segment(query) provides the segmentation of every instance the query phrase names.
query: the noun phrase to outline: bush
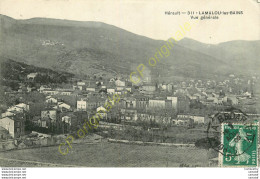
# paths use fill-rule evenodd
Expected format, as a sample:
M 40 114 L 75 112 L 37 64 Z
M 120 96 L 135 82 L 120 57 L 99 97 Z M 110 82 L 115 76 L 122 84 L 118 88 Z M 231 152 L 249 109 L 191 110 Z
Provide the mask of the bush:
M 211 148 L 215 148 L 220 145 L 220 141 L 215 138 L 201 138 L 203 139 L 199 139 L 195 142 L 195 146 L 199 148 L 207 149 L 207 150 Z

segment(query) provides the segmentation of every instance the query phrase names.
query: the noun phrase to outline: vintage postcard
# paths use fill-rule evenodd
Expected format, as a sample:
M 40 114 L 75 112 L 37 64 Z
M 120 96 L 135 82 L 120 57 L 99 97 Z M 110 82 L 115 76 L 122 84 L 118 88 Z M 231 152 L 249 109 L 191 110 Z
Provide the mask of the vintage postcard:
M 123 1 L 115 0 L 98 1 L 84 0 L 0 0 L 0 167 L 173 167 L 177 168 L 182 167 L 258 167 L 259 161 L 260 78 L 260 3 L 256 0 L 231 0 L 227 1 L 199 0 L 127 0 Z

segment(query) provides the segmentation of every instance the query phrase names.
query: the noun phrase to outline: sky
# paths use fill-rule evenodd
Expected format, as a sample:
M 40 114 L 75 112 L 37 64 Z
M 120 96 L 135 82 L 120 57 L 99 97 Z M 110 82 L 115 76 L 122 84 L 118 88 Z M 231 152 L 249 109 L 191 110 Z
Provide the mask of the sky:
M 82 21 L 98 21 L 117 26 L 136 34 L 145 36 L 153 39 L 166 40 L 173 36 L 178 29 L 186 22 L 194 23 L 188 15 L 165 15 L 165 11 L 170 11 L 174 12 L 181 11 L 243 11 L 243 15 L 235 15 L 221 16 L 216 20 L 201 20 L 187 33 L 185 37 L 191 38 L 204 43 L 214 44 L 234 40 L 260 40 L 260 3 L 255 2 L 258 0 L 170 0 L 93 0 L 8 0 L 0 0 L 0 14 L 6 15 L 16 19 L 26 19 L 38 17 L 73 20 Z

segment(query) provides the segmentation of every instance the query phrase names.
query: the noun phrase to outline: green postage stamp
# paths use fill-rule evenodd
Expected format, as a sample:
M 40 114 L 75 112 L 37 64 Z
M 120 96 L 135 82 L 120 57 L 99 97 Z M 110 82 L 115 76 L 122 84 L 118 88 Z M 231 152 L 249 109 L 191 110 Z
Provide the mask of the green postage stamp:
M 231 124 L 223 123 L 222 126 L 221 137 L 222 151 L 219 155 L 219 163 L 221 167 L 257 167 L 258 165 L 258 145 L 259 127 L 258 123 L 252 124 Z

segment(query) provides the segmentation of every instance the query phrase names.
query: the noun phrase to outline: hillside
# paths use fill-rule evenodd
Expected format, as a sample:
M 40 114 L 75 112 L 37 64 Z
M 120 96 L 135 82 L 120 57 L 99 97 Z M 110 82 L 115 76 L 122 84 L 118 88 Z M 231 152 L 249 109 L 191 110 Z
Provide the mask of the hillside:
M 85 22 L 39 18 L 35 18 L 27 20 L 17 20 L 4 16 L 0 16 L 0 31 L 1 37 L 0 52 L 1 56 L 21 62 L 41 67 L 64 71 L 80 75 L 91 74 L 106 75 L 107 77 L 114 76 L 118 73 L 129 75 L 134 68 L 141 63 L 148 64 L 148 59 L 153 56 L 159 47 L 165 43 L 164 41 L 150 39 L 146 37 L 137 35 L 114 26 L 99 22 Z M 196 45 L 183 44 L 181 40 L 173 49 L 170 56 L 162 61 L 155 67 L 151 71 L 155 74 L 159 74 L 163 78 L 185 77 L 211 78 L 236 72 L 241 73 L 248 73 L 242 66 L 238 68 L 232 68 L 234 61 L 227 60 L 218 54 L 218 50 L 213 50 L 206 53 L 205 48 L 206 44 L 196 42 L 201 45 L 196 48 L 192 47 Z M 242 46 L 232 50 L 220 44 L 226 51 L 226 56 L 235 56 Z M 245 54 L 257 53 L 250 48 L 243 48 Z
M 2 57 L 0 57 L 1 61 L 0 70 L 0 74 L 1 78 L 0 81 L 1 87 L 8 87 L 14 90 L 18 90 L 21 82 L 28 85 L 29 86 L 34 86 L 37 84 L 42 84 L 44 85 L 67 83 L 74 75 L 70 73 L 54 71 L 49 69 L 37 67 L 20 62 L 17 62 L 10 59 L 6 59 Z M 34 80 L 29 80 L 27 79 L 27 75 L 31 73 L 38 73 Z

